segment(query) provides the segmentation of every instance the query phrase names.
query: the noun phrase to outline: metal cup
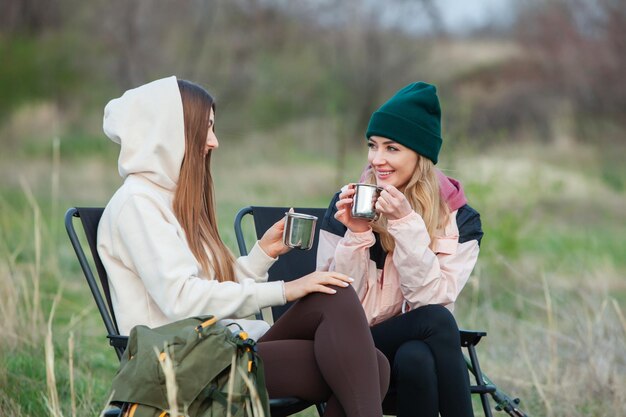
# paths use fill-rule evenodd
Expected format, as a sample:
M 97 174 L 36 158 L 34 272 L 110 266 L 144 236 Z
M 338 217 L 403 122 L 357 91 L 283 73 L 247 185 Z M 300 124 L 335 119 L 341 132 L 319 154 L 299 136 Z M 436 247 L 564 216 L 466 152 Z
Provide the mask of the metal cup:
M 285 226 L 283 234 L 283 242 L 286 246 L 297 249 L 308 250 L 312 248 L 314 241 L 314 233 L 317 220 L 316 216 L 292 212 L 287 212 Z
M 353 201 L 351 211 L 351 217 L 373 220 L 376 218 L 377 214 L 375 210 L 375 203 L 380 194 L 383 189 L 375 185 L 362 183 L 357 183 L 355 186 L 355 193 L 353 197 Z

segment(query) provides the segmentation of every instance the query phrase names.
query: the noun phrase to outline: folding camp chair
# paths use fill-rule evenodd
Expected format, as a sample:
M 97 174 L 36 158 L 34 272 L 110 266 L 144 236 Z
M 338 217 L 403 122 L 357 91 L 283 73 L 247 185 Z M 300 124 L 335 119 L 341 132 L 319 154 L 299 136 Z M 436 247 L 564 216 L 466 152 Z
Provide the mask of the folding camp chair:
M 111 346 L 113 346 L 119 359 L 120 359 L 126 347 L 128 337 L 120 335 L 118 329 L 113 309 L 106 272 L 98 255 L 96 242 L 98 225 L 104 208 L 69 208 L 65 215 L 65 224 L 67 232 L 78 259 L 107 331 L 107 337 Z M 88 245 L 98 274 L 100 287 L 94 276 L 73 224 L 73 217 L 80 218 Z
M 112 305 L 106 272 L 97 252 L 97 231 L 103 208 L 69 208 L 65 215 L 65 226 L 72 245 L 77 256 L 82 270 L 95 301 L 106 329 L 110 345 L 114 348 L 119 360 L 126 347 L 128 338 L 119 334 Z M 85 236 L 99 277 L 100 285 L 96 280 L 73 223 L 75 217 L 80 218 Z M 103 417 L 118 417 L 121 413 L 121 408 L 111 408 L 104 413 Z
M 65 215 L 65 224 L 68 235 L 97 306 L 106 329 L 110 345 L 114 347 L 119 360 L 126 347 L 128 337 L 120 335 L 118 329 L 112 304 L 106 271 L 97 252 L 97 233 L 98 225 L 104 209 L 100 208 L 69 208 Z M 314 404 L 292 397 L 271 398 L 269 402 L 271 414 L 284 416 L 289 415 L 309 407 Z M 97 282 L 74 227 L 73 218 L 80 218 L 88 245 L 99 277 L 100 286 Z M 103 417 L 116 417 L 120 415 L 122 409 L 115 408 L 106 411 Z
M 479 395 L 484 413 L 486 417 L 492 417 L 488 394 L 496 401 L 496 410 L 503 411 L 514 417 L 528 417 L 516 407 L 520 399 L 512 399 L 496 387 L 487 377 L 482 374 L 475 348 L 482 338 L 486 336 L 486 332 L 461 330 L 460 335 L 462 347 L 467 349 L 469 356 L 466 360 L 469 371 L 475 376 L 476 384 L 470 387 L 471 393 Z M 288 281 L 301 277 L 315 270 L 316 265 L 317 245 L 322 218 L 326 212 L 326 208 L 294 208 L 295 212 L 313 215 L 320 219 L 316 225 L 313 248 L 307 251 L 293 250 L 281 256 L 277 262 L 269 269 L 269 281 L 281 280 Z M 271 207 L 252 206 L 241 209 L 235 217 L 234 228 L 239 251 L 242 256 L 248 253 L 242 226 L 243 218 L 247 215 L 251 215 L 254 221 L 255 232 L 257 240 L 277 221 L 284 216 L 289 209 L 288 207 Z M 289 308 L 290 304 L 271 308 L 272 320 L 276 320 Z

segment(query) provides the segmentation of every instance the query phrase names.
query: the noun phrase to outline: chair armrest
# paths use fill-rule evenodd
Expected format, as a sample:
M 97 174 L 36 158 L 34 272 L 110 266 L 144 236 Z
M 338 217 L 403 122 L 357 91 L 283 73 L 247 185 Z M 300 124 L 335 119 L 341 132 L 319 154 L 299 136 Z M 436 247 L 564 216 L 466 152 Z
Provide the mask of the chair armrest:
M 128 336 L 112 335 L 106 335 L 109 340 L 109 344 L 114 347 L 124 349 L 126 348 L 128 341 Z
M 480 342 L 481 338 L 486 336 L 488 334 L 483 331 L 461 330 L 460 329 L 461 347 L 476 346 Z

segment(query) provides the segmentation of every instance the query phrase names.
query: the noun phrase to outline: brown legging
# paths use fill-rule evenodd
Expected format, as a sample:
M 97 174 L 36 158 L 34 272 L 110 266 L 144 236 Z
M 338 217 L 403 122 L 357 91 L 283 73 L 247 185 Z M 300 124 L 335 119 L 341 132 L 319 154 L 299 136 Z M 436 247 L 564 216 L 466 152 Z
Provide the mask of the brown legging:
M 345 288 L 332 287 L 338 290 L 334 295 L 314 293 L 299 300 L 281 317 L 259 341 L 258 349 L 265 366 L 266 384 L 270 397 L 297 397 L 314 403 L 328 401 L 323 417 L 362 416 L 382 416 L 381 400 L 387 391 L 390 372 L 389 364 L 384 355 L 375 349 L 372 337 L 362 307 L 352 286 Z

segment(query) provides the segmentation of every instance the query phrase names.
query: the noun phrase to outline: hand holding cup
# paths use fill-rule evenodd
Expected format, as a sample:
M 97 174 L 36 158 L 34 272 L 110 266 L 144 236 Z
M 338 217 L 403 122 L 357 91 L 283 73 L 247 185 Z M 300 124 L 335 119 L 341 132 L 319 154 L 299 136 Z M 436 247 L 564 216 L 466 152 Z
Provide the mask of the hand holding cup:
M 339 198 L 336 204 L 337 211 L 334 217 L 354 233 L 366 232 L 370 227 L 370 218 L 360 216 L 356 218 L 353 214 L 353 208 L 356 200 L 360 198 L 360 202 L 363 198 L 356 195 L 359 184 L 350 183 L 345 190 L 340 193 Z M 369 210 L 373 212 L 373 203 L 370 196 L 369 202 L 370 206 Z
M 376 202 L 375 207 L 377 212 L 384 214 L 388 219 L 393 220 L 399 219 L 405 217 L 410 214 L 413 210 L 408 200 L 404 194 L 392 185 L 387 185 L 381 193 Z
M 285 222 L 286 218 L 282 218 L 271 226 L 264 234 L 259 241 L 259 245 L 268 256 L 275 258 L 291 250 L 292 249 L 283 243 L 283 237 L 285 226 Z

